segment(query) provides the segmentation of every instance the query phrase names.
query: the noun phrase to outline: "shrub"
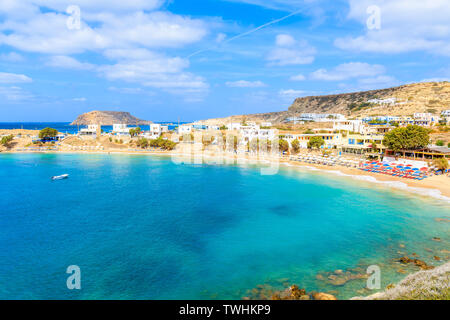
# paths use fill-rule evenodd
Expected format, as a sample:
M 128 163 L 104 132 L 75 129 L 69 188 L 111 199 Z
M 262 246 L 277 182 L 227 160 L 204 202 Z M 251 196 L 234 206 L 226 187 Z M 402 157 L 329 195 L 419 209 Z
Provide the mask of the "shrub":
M 292 152 L 295 154 L 299 153 L 300 149 L 300 144 L 299 140 L 295 139 L 292 143 Z
M 279 140 L 279 151 L 284 152 L 290 151 L 289 150 L 289 144 L 286 140 L 280 139 Z
M 14 138 L 13 135 L 7 135 L 9 136 L 5 136 L 1 138 L 0 143 L 0 144 L 4 146 L 8 146 L 9 144 L 13 139 Z

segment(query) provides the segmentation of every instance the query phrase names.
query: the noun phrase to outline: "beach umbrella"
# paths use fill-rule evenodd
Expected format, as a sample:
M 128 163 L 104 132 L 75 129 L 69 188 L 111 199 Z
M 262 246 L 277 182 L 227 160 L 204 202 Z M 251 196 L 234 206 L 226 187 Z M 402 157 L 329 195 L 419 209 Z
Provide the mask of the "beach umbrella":
M 419 168 L 413 168 L 410 170 L 419 171 Z
M 428 168 L 426 167 L 424 167 L 419 170 L 423 171 L 428 171 Z

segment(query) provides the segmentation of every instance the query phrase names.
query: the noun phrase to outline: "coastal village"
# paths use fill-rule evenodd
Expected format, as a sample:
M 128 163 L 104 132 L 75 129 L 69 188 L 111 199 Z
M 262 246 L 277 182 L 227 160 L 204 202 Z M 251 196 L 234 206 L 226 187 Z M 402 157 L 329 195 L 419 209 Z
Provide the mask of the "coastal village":
M 205 160 L 208 156 L 254 163 L 260 161 L 281 163 L 290 166 L 315 168 L 327 174 L 332 171 L 354 177 L 374 177 L 376 180 L 359 179 L 387 183 L 395 188 L 403 185 L 402 189 L 446 200 L 450 198 L 449 159 L 450 158 L 450 110 L 439 110 L 439 112 L 417 112 L 408 116 L 393 116 L 389 114 L 371 116 L 350 116 L 342 113 L 325 113 L 304 112 L 284 117 L 280 120 L 256 119 L 252 116 L 239 117 L 182 123 L 154 123 L 132 117 L 128 112 L 95 111 L 80 116 L 67 127 L 68 131 L 48 127 L 38 130 L 16 129 L 0 129 L 0 153 L 85 153 L 85 154 L 137 154 L 180 156 Z M 444 296 L 448 293 L 448 264 L 436 268 L 432 263 L 448 261 L 448 250 L 431 251 L 433 262 L 427 263 L 419 259 L 416 253 L 408 254 L 400 249 L 392 265 L 399 274 L 421 270 L 419 274 L 424 279 L 439 277 L 444 279 L 439 282 Z M 263 284 L 245 293 L 244 300 L 335 300 L 336 289 L 325 292 L 307 292 L 298 286 L 283 282 L 283 290 L 276 289 L 271 284 Z M 356 280 L 366 280 L 368 276 L 360 266 L 345 270 L 336 270 L 316 274 L 316 280 L 326 286 L 341 287 Z M 405 296 L 411 299 L 428 298 L 432 293 L 417 294 L 408 277 L 395 288 L 367 297 L 355 297 L 354 299 L 397 299 Z M 366 102 L 373 105 L 396 107 L 397 100 L 394 98 L 371 100 Z M 364 296 L 371 292 L 365 288 L 356 292 Z M 447 217 L 437 219 L 436 222 L 448 223 Z M 431 241 L 441 243 L 441 238 L 435 237 Z M 391 182 L 402 182 L 394 187 Z
M 409 117 L 402 117 L 386 115 L 356 119 L 349 119 L 342 114 L 304 113 L 294 117 L 287 118 L 281 123 L 247 121 L 244 116 L 241 122 L 206 124 L 202 121 L 172 126 L 155 123 L 130 125 L 123 123 L 114 123 L 108 126 L 93 123 L 77 128 L 73 134 L 60 132 L 50 128 L 41 131 L 19 130 L 1 130 L 2 152 L 55 152 L 60 151 L 99 152 L 170 152 L 186 150 L 186 145 L 199 152 L 219 153 L 224 152 L 242 156 L 259 157 L 276 155 L 294 161 L 320 165 L 353 167 L 368 171 L 412 179 L 421 180 L 432 174 L 442 174 L 447 172 L 450 153 L 450 110 L 444 110 L 441 114 L 423 113 L 416 113 Z M 408 141 L 387 139 L 397 132 L 401 134 L 409 129 L 413 130 L 411 140 L 417 139 L 413 129 L 418 129 L 417 134 L 424 133 L 428 140 L 408 149 Z M 373 102 L 371 103 L 391 104 L 396 103 L 394 99 Z M 233 139 L 234 143 L 229 143 Z

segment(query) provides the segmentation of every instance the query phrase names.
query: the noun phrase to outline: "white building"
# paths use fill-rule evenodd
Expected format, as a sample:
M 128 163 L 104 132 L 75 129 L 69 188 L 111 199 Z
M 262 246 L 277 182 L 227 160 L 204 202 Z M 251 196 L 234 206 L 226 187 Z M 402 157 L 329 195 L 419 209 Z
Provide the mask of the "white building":
M 128 124 L 113 124 L 113 134 L 122 135 L 129 135 L 129 130 L 130 130 L 127 125 Z
M 344 115 L 340 114 L 330 114 L 310 113 L 304 113 L 297 117 L 292 117 L 285 120 L 287 122 L 293 122 L 295 123 L 307 121 L 316 122 L 330 122 L 334 120 L 345 120 L 346 118 Z
M 178 134 L 190 134 L 193 130 L 192 131 L 192 126 L 188 125 L 182 125 L 178 127 Z
M 270 122 L 262 122 L 261 125 L 261 127 L 272 127 L 272 123 Z
M 98 124 L 93 124 L 89 125 L 87 126 L 89 127 L 81 129 L 79 132 L 80 135 L 88 135 L 92 136 L 93 135 L 97 135 L 98 132 L 102 130 L 101 129 Z
M 256 126 L 257 127 L 246 127 L 240 130 L 240 133 L 242 137 L 242 141 L 244 142 L 248 142 L 253 140 L 254 139 L 258 139 L 262 140 L 264 139 L 271 140 L 275 139 L 276 135 L 276 130 L 270 129 L 260 129 L 260 128 Z
M 234 130 L 240 130 L 242 126 L 240 123 L 230 123 L 227 125 L 227 129 L 231 131 Z
M 162 135 L 164 133 L 168 132 L 169 130 L 168 126 L 166 126 L 159 124 L 151 124 L 150 127 L 150 132 L 152 136 L 154 136 L 158 137 Z
M 362 120 L 340 120 L 338 121 L 334 121 L 333 124 L 333 130 L 336 131 L 342 131 L 340 130 L 347 131 L 360 133 L 364 132 L 363 131 L 364 124 Z
M 450 117 L 450 110 L 446 110 L 442 111 L 441 115 L 444 117 Z
M 436 116 L 430 113 L 415 113 L 414 116 L 414 124 L 418 125 L 427 126 L 431 126 L 435 123 L 439 122 L 439 116 Z
M 397 99 L 395 98 L 389 98 L 385 99 L 373 99 L 366 101 L 369 103 L 377 104 L 382 105 L 392 105 L 397 103 Z
M 432 117 L 432 114 L 430 113 L 414 113 L 413 117 L 415 118 L 413 119 L 428 119 Z

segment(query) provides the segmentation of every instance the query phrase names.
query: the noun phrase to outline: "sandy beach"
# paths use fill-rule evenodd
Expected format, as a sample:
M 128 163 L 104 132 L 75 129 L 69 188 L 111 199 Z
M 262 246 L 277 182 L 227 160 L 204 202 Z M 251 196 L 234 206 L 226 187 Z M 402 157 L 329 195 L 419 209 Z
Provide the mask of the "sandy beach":
M 302 169 L 311 168 L 325 173 L 330 172 L 343 176 L 347 176 L 359 180 L 380 184 L 384 184 L 388 187 L 400 189 L 418 194 L 431 196 L 435 198 L 439 198 L 443 200 L 450 201 L 450 178 L 444 175 L 430 177 L 421 181 L 407 179 L 375 173 L 363 171 L 356 168 L 351 168 L 338 165 L 333 166 L 305 163 L 297 161 L 291 161 L 288 156 L 257 156 L 249 154 L 238 154 L 230 152 L 216 153 L 210 150 L 198 150 L 194 147 L 191 151 L 192 144 L 185 150 L 181 144 L 175 150 L 170 151 L 155 149 L 139 149 L 130 144 L 117 142 L 105 136 L 98 139 L 86 140 L 82 140 L 76 137 L 69 137 L 58 145 L 53 145 L 58 150 L 49 150 L 47 145 L 39 148 L 32 144 L 32 136 L 37 135 L 38 131 L 16 129 L 18 130 L 2 130 L 0 133 L 4 134 L 8 133 L 14 135 L 21 134 L 21 138 L 16 138 L 9 148 L 4 147 L 0 147 L 0 153 L 34 153 L 38 152 L 55 153 L 105 154 L 125 154 L 148 155 L 190 157 L 198 162 L 198 159 L 211 159 L 216 163 L 227 163 L 227 161 L 233 161 L 239 163 L 273 162 L 292 167 L 297 167 Z M 302 154 L 309 154 L 307 150 L 302 150 Z M 35 147 L 35 151 L 30 150 Z M 197 152 L 194 156 L 193 152 Z

